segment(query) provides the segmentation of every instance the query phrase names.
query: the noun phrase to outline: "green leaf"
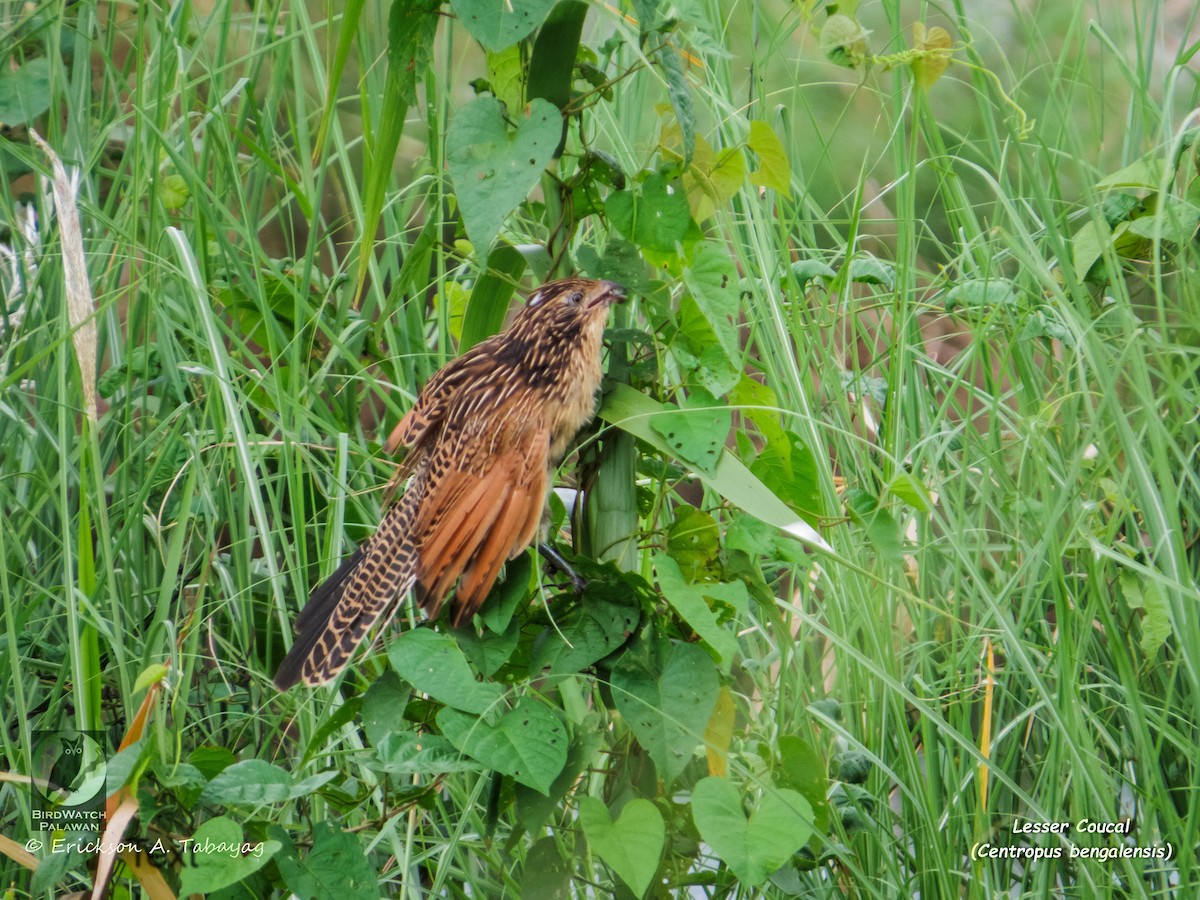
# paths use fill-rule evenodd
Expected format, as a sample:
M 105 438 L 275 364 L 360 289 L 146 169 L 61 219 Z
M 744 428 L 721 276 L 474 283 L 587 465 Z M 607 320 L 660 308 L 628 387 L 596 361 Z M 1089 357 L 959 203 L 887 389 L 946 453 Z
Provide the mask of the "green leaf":
M 849 271 L 850 280 L 856 282 L 883 286 L 889 291 L 894 289 L 895 283 L 895 270 L 892 265 L 870 255 L 860 255 L 851 260 Z
M 531 554 L 527 552 L 520 555 L 505 565 L 503 580 L 493 589 L 478 615 L 485 626 L 493 633 L 500 634 L 507 632 L 516 610 L 527 598 L 532 574 Z
M 395 671 L 416 689 L 451 707 L 480 716 L 496 704 L 504 694 L 503 688 L 496 684 L 478 682 L 453 636 L 426 628 L 416 628 L 401 634 L 388 648 L 388 657 Z
M 621 879 L 637 897 L 642 897 L 646 892 L 658 868 L 665 842 L 665 825 L 661 814 L 653 803 L 643 798 L 635 798 L 626 803 L 615 822 L 603 801 L 593 797 L 583 797 L 579 803 L 579 819 L 589 846 Z
M 517 43 L 495 52 L 487 52 L 486 59 L 488 78 L 492 92 L 510 111 L 521 110 L 525 104 L 526 75 L 528 68 L 524 45 Z
M 530 667 L 531 673 L 568 674 L 577 672 L 610 654 L 627 641 L 641 618 L 636 607 L 600 600 L 586 600 L 557 622 L 558 629 L 546 628 L 535 639 Z
M 511 621 L 505 631 L 498 633 L 486 628 L 480 634 L 470 625 L 455 630 L 454 635 L 459 647 L 475 669 L 485 678 L 490 678 L 511 658 L 520 640 L 521 626 L 520 621 Z
M 743 797 L 735 786 L 724 778 L 708 777 L 694 785 L 691 800 L 694 821 L 703 839 L 729 867 L 743 885 L 758 887 L 808 841 L 812 834 L 812 808 L 804 797 L 792 790 L 767 788 L 753 811 L 748 816 L 743 810 Z
M 950 289 L 946 295 L 945 304 L 946 311 L 950 312 L 959 307 L 970 310 L 1012 306 L 1017 302 L 1016 287 L 1009 279 L 999 278 L 990 279 L 974 279 L 961 282 Z
M 325 89 L 325 103 L 315 137 L 313 159 L 317 160 L 321 159 L 323 148 L 339 96 L 339 87 L 346 64 L 355 45 L 362 11 L 366 0 L 347 0 L 342 7 L 337 45 L 328 68 Z M 406 101 L 410 106 L 415 100 L 415 81 L 420 70 L 415 64 L 410 75 L 414 81 L 412 98 Z M 406 3 L 405 8 L 412 8 Z
M 478 254 L 486 254 L 505 219 L 528 195 L 544 169 L 551 161 L 561 135 L 562 118 L 557 108 L 545 100 L 533 99 L 524 115 L 516 115 L 518 122 L 516 132 L 509 132 L 500 102 L 492 96 L 475 99 L 457 112 L 448 131 L 446 141 L 450 173 L 469 237 Z
M 691 760 L 693 752 L 701 740 L 716 702 L 720 686 L 717 672 L 711 659 L 702 648 L 691 644 L 675 644 L 660 673 L 651 673 L 640 665 L 627 663 L 628 652 L 614 670 L 612 678 L 613 694 L 617 708 L 655 764 L 665 784 L 670 787 Z
M 180 875 L 180 896 L 195 894 L 206 895 L 239 882 L 263 867 L 281 848 L 281 842 L 274 840 L 255 842 L 245 841 L 242 827 L 229 817 L 219 816 L 203 823 L 196 829 L 183 853 L 186 862 Z
M 169 210 L 177 210 L 182 208 L 190 197 L 190 188 L 186 179 L 178 174 L 171 174 L 160 178 L 157 182 L 156 187 L 159 198 L 165 208 Z
M 819 44 L 822 51 L 831 62 L 849 68 L 856 68 L 863 65 L 867 60 L 870 52 L 867 40 L 870 32 L 862 27 L 855 19 L 843 14 L 830 15 L 822 27 L 819 37 Z
M 863 527 L 870 541 L 883 560 L 898 564 L 901 560 L 901 537 L 899 525 L 889 511 L 880 504 L 878 498 L 860 489 L 854 488 L 847 491 L 845 497 L 846 507 L 851 520 Z
M 669 527 L 667 537 L 667 555 L 676 562 L 684 580 L 689 583 L 704 579 L 716 580 L 720 575 L 720 532 L 715 519 L 707 512 L 688 506 L 681 506 L 676 512 L 674 520 Z
M 684 164 L 690 164 L 695 148 L 695 116 L 691 91 L 679 52 L 671 45 L 664 42 L 658 54 L 658 60 L 666 79 L 669 98 L 675 113 L 682 137 Z
M 1139 159 L 1098 181 L 1094 187 L 1098 190 L 1127 189 L 1137 189 L 1157 191 L 1161 183 L 1165 168 L 1165 159 L 1156 156 Z
M 777 433 L 770 436 L 766 445 L 750 465 L 751 471 L 757 476 L 795 511 L 811 522 L 821 518 L 823 506 L 819 486 L 816 459 L 800 436 L 789 430 L 780 429 Z
M 1072 264 L 1077 277 L 1086 278 L 1094 265 L 1101 257 L 1106 249 L 1112 242 L 1112 232 L 1110 226 L 1102 220 L 1092 220 L 1085 223 L 1072 238 Z
M 595 278 L 611 280 L 623 285 L 632 292 L 640 293 L 652 283 L 647 273 L 648 266 L 633 243 L 614 237 L 609 240 L 603 249 L 602 254 L 587 246 L 581 247 L 577 255 L 577 260 L 587 274 Z
M 829 804 L 827 799 L 829 780 L 825 764 L 815 748 L 801 737 L 793 735 L 781 735 L 777 743 L 780 765 L 780 781 L 783 787 L 797 791 L 808 801 L 814 813 L 813 823 L 817 833 L 823 833 L 828 826 L 829 814 Z
M 29 123 L 49 109 L 52 99 L 50 81 L 50 61 L 43 56 L 27 61 L 14 71 L 6 63 L 0 67 L 0 125 L 15 127 Z
M 690 584 L 684 579 L 679 566 L 669 555 L 659 553 L 655 556 L 653 563 L 659 586 L 665 599 L 680 616 L 717 655 L 722 671 L 728 673 L 739 648 L 736 636 L 728 629 L 721 626 L 704 598 L 705 590 L 711 585 L 701 584 Z M 738 583 L 744 595 L 746 586 Z M 719 585 L 726 588 L 732 585 Z
M 807 282 L 820 278 L 831 282 L 836 276 L 836 271 L 822 260 L 816 259 L 802 259 L 792 265 L 792 273 L 803 291 Z
M 1129 607 L 1142 610 L 1140 649 L 1148 657 L 1157 656 L 1159 650 L 1173 631 L 1171 622 L 1169 605 L 1158 582 L 1152 578 L 1146 578 L 1126 570 L 1119 575 L 1119 585 Z
M 287 771 L 263 760 L 249 759 L 231 764 L 210 781 L 201 794 L 200 804 L 253 805 L 278 802 L 289 798 L 292 791 L 293 779 Z
M 611 224 L 628 239 L 641 247 L 665 253 L 675 252 L 676 242 L 682 241 L 688 229 L 691 219 L 686 193 L 678 183 L 669 183 L 665 177 L 656 174 L 648 177 L 640 186 L 640 191 L 627 190 L 611 193 L 605 202 L 605 209 Z
M 538 839 L 526 855 L 522 871 L 519 896 L 524 900 L 559 900 L 572 895 L 570 890 L 574 868 L 573 860 L 564 859 L 558 845 L 558 839 L 552 835 Z
M 691 388 L 682 408 L 656 417 L 651 422 L 651 427 L 665 439 L 671 454 L 691 464 L 700 471 L 710 476 L 714 474 L 732 423 L 732 410 L 702 388 Z
M 449 740 L 442 736 L 405 731 L 391 733 L 385 736 L 375 748 L 375 759 L 368 764 L 373 770 L 399 776 L 430 775 L 464 771 L 478 771 L 483 767 L 476 761 L 464 758 L 458 750 Z
M 451 7 L 467 31 L 489 51 L 499 51 L 524 38 L 542 23 L 554 5 L 555 0 L 504 0 L 500 3 L 493 0 L 451 0 Z
M 376 900 L 381 895 L 376 871 L 366 858 L 358 838 L 343 831 L 336 822 L 324 821 L 316 824 L 312 829 L 312 849 L 301 859 L 292 845 L 275 860 L 284 883 L 289 891 L 302 900 L 317 900 L 321 898 L 337 898 L 341 900 Z
M 493 725 L 482 718 L 445 707 L 438 713 L 437 723 L 447 738 L 461 751 L 492 769 L 546 794 L 566 762 L 568 747 L 566 729 L 557 716 L 543 703 L 530 696 L 519 698 L 513 709 L 505 714 Z
M 819 533 L 801 519 L 775 494 L 730 453 L 726 450 L 722 454 L 712 475 L 699 471 L 702 481 L 713 490 L 746 512 L 812 546 L 832 553 L 832 549 Z M 676 408 L 658 402 L 627 385 L 615 385 L 606 395 L 598 415 L 604 420 L 648 443 L 670 456 L 673 452 L 666 440 L 650 423 Z
M 767 123 L 757 120 L 751 120 L 748 145 L 758 158 L 759 168 L 750 174 L 750 183 L 774 190 L 783 197 L 789 197 L 791 173 L 790 164 L 782 143 L 775 131 Z
M 388 735 L 394 732 L 406 730 L 409 726 L 403 715 L 413 692 L 393 671 L 386 671 L 371 684 L 362 699 L 361 712 L 362 725 L 370 742 L 375 746 Z
M 136 694 L 149 687 L 162 681 L 168 673 L 168 669 L 164 664 L 156 663 L 148 666 L 140 672 L 135 681 L 132 693 Z
M 918 511 L 925 513 L 930 513 L 934 504 L 928 491 L 922 483 L 910 473 L 905 471 L 899 471 L 887 486 L 887 492 L 896 496 Z
M 739 313 L 739 299 L 736 287 L 737 277 L 733 263 L 726 250 L 714 244 L 705 242 L 696 247 L 691 264 L 684 272 L 684 280 L 694 301 L 730 359 L 740 359 L 736 321 Z
M 537 832 L 550 817 L 562 814 L 564 798 L 578 786 L 581 773 L 592 766 L 602 746 L 606 744 L 608 732 L 608 724 L 597 711 L 584 712 L 582 721 L 576 723 L 575 734 L 568 751 L 567 761 L 563 769 L 555 779 L 548 793 L 543 794 L 522 784 L 515 784 L 513 793 L 516 800 L 519 823 L 530 833 Z

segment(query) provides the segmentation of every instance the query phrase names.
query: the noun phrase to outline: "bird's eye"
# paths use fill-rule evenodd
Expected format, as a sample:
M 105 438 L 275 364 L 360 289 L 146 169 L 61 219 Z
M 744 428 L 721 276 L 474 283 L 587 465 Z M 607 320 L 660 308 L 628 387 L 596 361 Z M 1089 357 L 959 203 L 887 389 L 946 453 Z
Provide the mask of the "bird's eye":
M 567 298 L 568 302 L 573 305 L 577 305 L 582 302 L 584 294 L 580 291 L 573 291 Z

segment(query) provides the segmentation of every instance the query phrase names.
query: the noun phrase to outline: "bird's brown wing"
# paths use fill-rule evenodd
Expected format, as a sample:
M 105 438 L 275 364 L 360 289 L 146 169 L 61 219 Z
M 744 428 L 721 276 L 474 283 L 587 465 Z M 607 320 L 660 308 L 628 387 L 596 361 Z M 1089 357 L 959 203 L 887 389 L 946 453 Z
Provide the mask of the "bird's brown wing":
M 436 618 L 446 598 L 458 582 L 454 624 L 468 622 L 490 590 L 504 562 L 523 550 L 534 538 L 540 519 L 546 490 L 549 440 L 546 428 L 517 426 L 497 437 L 498 450 L 461 460 L 448 447 L 447 458 L 431 460 L 431 470 L 436 472 L 416 519 L 418 601 L 431 618 Z
M 417 445 L 431 443 L 455 398 L 461 395 L 464 387 L 472 385 L 485 386 L 491 381 L 489 374 L 495 367 L 488 357 L 494 348 L 494 339 L 476 345 L 461 356 L 450 361 L 431 377 L 419 394 L 416 402 L 395 427 L 384 444 L 385 451 L 392 453 L 405 446 L 416 449 Z

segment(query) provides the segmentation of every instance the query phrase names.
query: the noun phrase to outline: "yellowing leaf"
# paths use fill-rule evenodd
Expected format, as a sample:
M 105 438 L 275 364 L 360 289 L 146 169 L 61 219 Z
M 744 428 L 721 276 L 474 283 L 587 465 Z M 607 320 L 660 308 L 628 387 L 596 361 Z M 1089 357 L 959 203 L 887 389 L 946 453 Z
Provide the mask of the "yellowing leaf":
M 822 28 L 819 37 L 820 48 L 831 62 L 849 68 L 859 68 L 867 62 L 870 50 L 867 40 L 870 33 L 851 17 L 843 14 L 834 14 L 829 17 Z
M 723 686 L 718 695 L 704 735 L 709 775 L 723 777 L 728 773 L 728 751 L 732 741 L 735 718 L 735 707 L 732 695 L 728 687 Z
M 927 30 L 924 23 L 918 21 L 913 24 L 913 47 L 921 54 L 911 63 L 917 88 L 927 91 L 941 76 L 949 65 L 952 42 L 949 33 L 943 28 L 936 26 Z
M 489 52 L 486 57 L 488 76 L 494 95 L 512 111 L 523 109 L 525 102 L 525 80 L 529 63 L 523 57 L 521 44 L 517 43 L 496 52 Z
M 791 174 L 790 165 L 783 145 L 775 131 L 765 122 L 754 120 L 750 123 L 748 145 L 758 157 L 759 168 L 749 176 L 752 184 L 772 189 L 785 197 L 790 196 L 790 182 Z
M 702 137 L 697 136 L 691 163 L 684 174 L 683 179 L 693 217 L 698 222 L 702 222 L 712 216 L 716 208 L 728 202 L 746 180 L 746 163 L 740 148 L 726 148 L 718 152 Z

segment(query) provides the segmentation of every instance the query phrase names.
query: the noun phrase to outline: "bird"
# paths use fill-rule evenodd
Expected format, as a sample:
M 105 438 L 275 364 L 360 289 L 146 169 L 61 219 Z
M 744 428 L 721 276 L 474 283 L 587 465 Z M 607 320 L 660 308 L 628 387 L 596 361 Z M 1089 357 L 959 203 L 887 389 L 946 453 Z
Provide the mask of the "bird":
M 552 474 L 580 429 L 593 419 L 601 379 L 603 334 L 610 306 L 625 299 L 625 290 L 615 282 L 574 277 L 545 283 L 532 294 L 505 330 L 473 346 L 434 373 L 383 445 L 387 453 L 408 447 L 392 481 L 405 489 L 386 511 L 376 532 L 343 561 L 337 570 L 314 590 L 296 619 L 294 642 L 277 670 L 273 683 L 282 692 L 301 682 L 313 688 L 336 678 L 375 625 L 390 618 L 410 591 L 430 621 L 436 620 L 453 592 L 452 625 L 469 623 L 491 589 L 505 563 L 522 553 L 536 538 Z

